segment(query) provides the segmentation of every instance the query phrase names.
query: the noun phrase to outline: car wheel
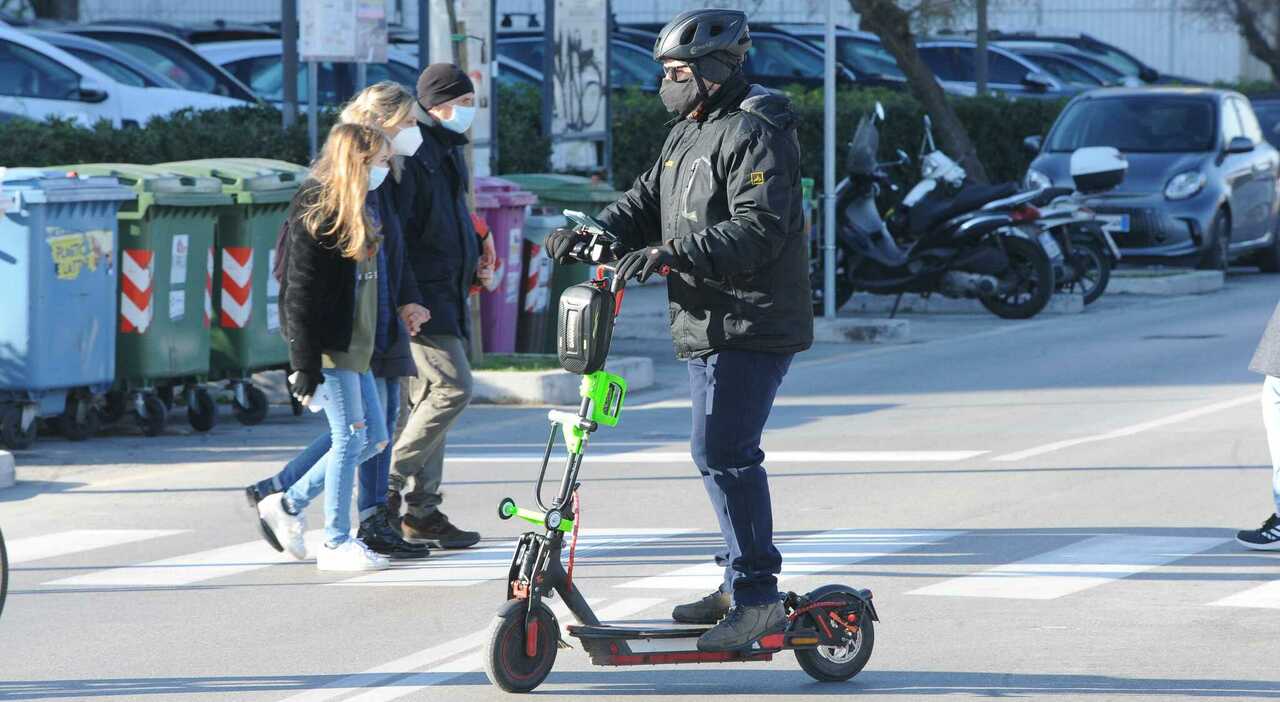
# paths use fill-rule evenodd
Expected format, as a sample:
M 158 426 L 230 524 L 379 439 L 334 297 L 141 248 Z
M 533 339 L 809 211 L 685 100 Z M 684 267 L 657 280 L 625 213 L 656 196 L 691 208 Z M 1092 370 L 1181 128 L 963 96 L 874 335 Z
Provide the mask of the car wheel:
M 1231 228 L 1231 220 L 1226 210 L 1219 210 L 1210 227 L 1210 242 L 1197 267 L 1203 270 L 1220 270 L 1225 274 L 1229 266 L 1229 251 Z

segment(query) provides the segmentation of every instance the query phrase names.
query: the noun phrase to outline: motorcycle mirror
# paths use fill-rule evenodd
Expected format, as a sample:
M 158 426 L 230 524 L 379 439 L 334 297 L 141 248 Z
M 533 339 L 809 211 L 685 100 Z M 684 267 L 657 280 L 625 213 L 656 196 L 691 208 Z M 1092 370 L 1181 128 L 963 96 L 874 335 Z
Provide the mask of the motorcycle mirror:
M 877 101 L 874 108 L 875 114 L 878 119 L 883 122 L 885 119 L 885 112 L 883 106 L 881 102 Z
M 899 164 L 904 165 L 910 165 L 911 161 L 910 156 L 902 149 L 900 148 L 896 150 L 896 152 L 899 160 Z

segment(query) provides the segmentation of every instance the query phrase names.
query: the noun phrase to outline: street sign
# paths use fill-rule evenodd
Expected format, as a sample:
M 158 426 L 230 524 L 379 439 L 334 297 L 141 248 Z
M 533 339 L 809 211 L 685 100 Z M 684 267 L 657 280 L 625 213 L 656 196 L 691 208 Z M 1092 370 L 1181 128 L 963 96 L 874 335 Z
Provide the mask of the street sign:
M 299 20 L 300 24 L 299 53 L 303 61 L 323 61 L 369 63 L 386 63 L 388 40 L 385 3 L 381 0 L 299 0 Z

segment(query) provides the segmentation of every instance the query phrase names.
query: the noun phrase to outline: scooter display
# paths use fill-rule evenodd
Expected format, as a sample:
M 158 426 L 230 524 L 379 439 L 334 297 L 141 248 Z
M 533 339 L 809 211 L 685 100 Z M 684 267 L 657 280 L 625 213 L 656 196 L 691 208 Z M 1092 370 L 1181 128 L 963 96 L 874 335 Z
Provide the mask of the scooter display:
M 600 622 L 573 579 L 574 557 L 580 524 L 580 478 L 588 444 L 595 431 L 618 424 L 627 392 L 627 380 L 605 370 L 613 328 L 621 306 L 625 283 L 608 264 L 599 266 L 595 280 L 568 288 L 559 300 L 557 351 L 562 368 L 583 376 L 578 411 L 550 410 L 551 429 L 534 493 L 536 508 L 521 507 L 511 498 L 502 499 L 497 512 L 501 519 L 520 518 L 537 527 L 518 538 L 508 574 L 507 598 L 490 625 L 485 668 L 490 682 L 507 692 L 527 692 L 536 688 L 552 670 L 559 648 L 570 646 L 562 639 L 560 624 L 546 602 L 558 596 L 578 623 L 567 627 L 568 636 L 577 639 L 594 665 L 621 666 L 768 661 L 782 651 L 792 650 L 803 670 L 818 681 L 844 681 L 858 674 L 870 658 L 874 644 L 874 622 L 879 620 L 869 590 L 830 584 L 803 594 L 788 592 L 783 597 L 787 620 L 784 630 L 767 634 L 736 651 L 698 651 L 696 641 L 710 626 L 664 626 Z M 578 230 L 591 238 L 576 245 L 571 255 L 579 261 L 598 264 L 604 250 L 617 242 L 598 221 L 577 212 L 565 211 Z M 547 503 L 541 494 L 558 436 L 563 438 L 568 455 L 556 494 Z M 570 541 L 567 567 L 562 557 L 566 539 Z

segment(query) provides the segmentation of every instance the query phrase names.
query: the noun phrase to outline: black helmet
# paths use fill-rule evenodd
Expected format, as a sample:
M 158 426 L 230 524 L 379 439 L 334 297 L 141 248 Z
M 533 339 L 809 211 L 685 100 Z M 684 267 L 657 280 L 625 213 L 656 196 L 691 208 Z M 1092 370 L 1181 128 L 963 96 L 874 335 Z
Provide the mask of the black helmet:
M 713 9 L 699 9 L 682 12 L 670 21 L 661 31 L 655 43 L 653 58 L 657 61 L 672 59 L 692 62 L 696 59 L 721 51 L 725 52 L 739 64 L 751 45 L 746 13 L 735 10 Z

